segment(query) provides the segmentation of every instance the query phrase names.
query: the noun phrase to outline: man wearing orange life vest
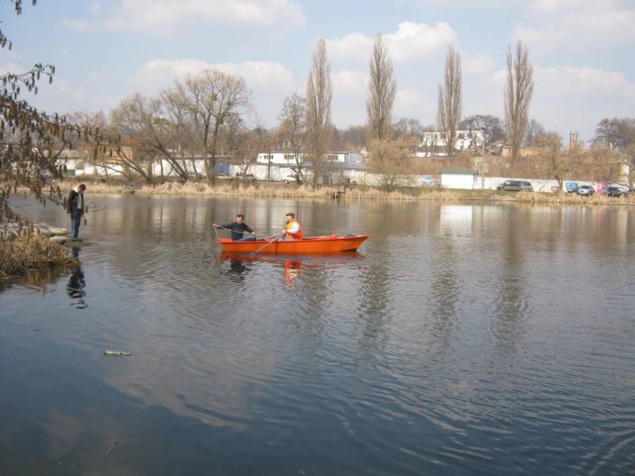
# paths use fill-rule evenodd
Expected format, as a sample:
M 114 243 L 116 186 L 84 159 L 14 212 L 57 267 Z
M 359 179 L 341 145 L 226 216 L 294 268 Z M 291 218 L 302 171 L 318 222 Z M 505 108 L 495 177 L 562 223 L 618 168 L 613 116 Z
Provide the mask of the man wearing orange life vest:
M 283 240 L 295 240 L 303 238 L 303 231 L 301 226 L 297 219 L 296 220 L 295 215 L 292 211 L 286 214 L 286 224 L 284 232 Z

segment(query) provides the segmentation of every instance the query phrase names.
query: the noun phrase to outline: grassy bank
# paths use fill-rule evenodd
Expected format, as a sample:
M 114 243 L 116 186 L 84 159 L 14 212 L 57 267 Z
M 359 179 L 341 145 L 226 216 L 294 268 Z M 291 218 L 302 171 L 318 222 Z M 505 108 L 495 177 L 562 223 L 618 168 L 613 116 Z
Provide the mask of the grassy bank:
M 154 186 L 139 186 L 133 192 L 140 195 L 187 195 L 210 196 L 235 196 L 261 198 L 277 198 L 336 199 L 348 201 L 363 200 L 407 201 L 509 201 L 531 203 L 574 204 L 612 204 L 631 205 L 635 204 L 635 198 L 610 198 L 600 195 L 588 197 L 560 192 L 553 193 L 527 192 L 509 192 L 489 190 L 460 190 L 435 188 L 405 187 L 390 191 L 362 185 L 344 189 L 340 187 L 320 187 L 316 188 L 306 185 L 302 185 L 267 182 L 246 183 L 230 181 L 222 181 L 213 187 L 205 182 L 169 183 Z M 88 193 L 126 193 L 132 191 L 119 185 L 88 182 Z

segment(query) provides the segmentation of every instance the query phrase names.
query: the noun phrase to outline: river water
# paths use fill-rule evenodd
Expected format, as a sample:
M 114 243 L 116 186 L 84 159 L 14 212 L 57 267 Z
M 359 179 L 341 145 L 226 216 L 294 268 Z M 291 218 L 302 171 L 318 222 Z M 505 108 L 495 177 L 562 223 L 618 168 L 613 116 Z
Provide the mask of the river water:
M 92 209 L 79 235 L 86 239 L 76 250 L 82 268 L 42 286 L 13 286 L 0 292 L 0 475 L 62 474 L 93 475 L 626 475 L 635 473 L 635 289 L 633 285 L 635 210 L 622 207 L 553 206 L 480 202 L 465 204 L 316 202 L 312 201 L 121 196 L 89 196 Z M 261 236 L 279 233 L 287 211 L 296 211 L 307 234 L 368 233 L 371 237 L 358 253 L 327 256 L 283 256 L 227 257 L 220 252 L 211 223 L 229 223 L 240 211 Z M 68 227 L 63 210 L 50 207 L 42 210 L 25 202 L 14 204 L 35 220 Z M 105 356 L 105 350 L 130 351 L 131 356 Z

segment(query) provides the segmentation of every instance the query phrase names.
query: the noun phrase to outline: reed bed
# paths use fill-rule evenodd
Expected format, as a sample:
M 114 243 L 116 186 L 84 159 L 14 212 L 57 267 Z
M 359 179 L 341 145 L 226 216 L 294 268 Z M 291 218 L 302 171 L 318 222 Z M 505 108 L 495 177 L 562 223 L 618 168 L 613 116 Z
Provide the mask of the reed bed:
M 26 276 L 33 272 L 41 272 L 62 265 L 69 265 L 76 264 L 77 260 L 69 256 L 68 251 L 64 246 L 54 242 L 48 237 L 37 232 L 29 231 L 18 235 L 10 234 L 0 238 L 0 278 Z
M 156 186 L 140 185 L 133 189 L 129 188 L 122 184 L 86 181 L 88 194 L 115 194 L 134 191 L 137 195 L 222 196 L 235 196 L 259 198 L 282 198 L 331 199 L 335 198 L 348 201 L 360 200 L 405 201 L 450 201 L 473 200 L 527 202 L 529 203 L 596 204 L 635 205 L 635 194 L 627 198 L 610 198 L 603 195 L 582 196 L 561 192 L 500 192 L 493 190 L 466 190 L 434 188 L 405 187 L 390 191 L 365 185 L 344 188 L 324 186 L 315 187 L 308 185 L 287 184 L 276 182 L 237 182 L 233 180 L 220 180 L 213 186 L 205 182 L 167 182 Z M 57 201 L 61 203 L 75 184 L 71 182 L 65 182 L 56 187 Z M 21 191 L 28 192 L 20 187 L 16 192 Z

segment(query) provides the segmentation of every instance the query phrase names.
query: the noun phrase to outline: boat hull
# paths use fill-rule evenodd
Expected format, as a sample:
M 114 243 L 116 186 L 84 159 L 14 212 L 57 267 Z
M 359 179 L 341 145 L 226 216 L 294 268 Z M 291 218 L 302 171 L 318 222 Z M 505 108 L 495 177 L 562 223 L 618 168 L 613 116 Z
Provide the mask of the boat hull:
M 351 251 L 356 251 L 368 239 L 369 235 L 349 235 L 347 236 L 322 236 L 307 238 L 300 240 L 286 241 L 271 239 L 267 240 L 245 241 L 233 241 L 230 239 L 221 239 L 217 240 L 224 252 L 233 253 L 293 254 L 324 253 L 335 253 Z

